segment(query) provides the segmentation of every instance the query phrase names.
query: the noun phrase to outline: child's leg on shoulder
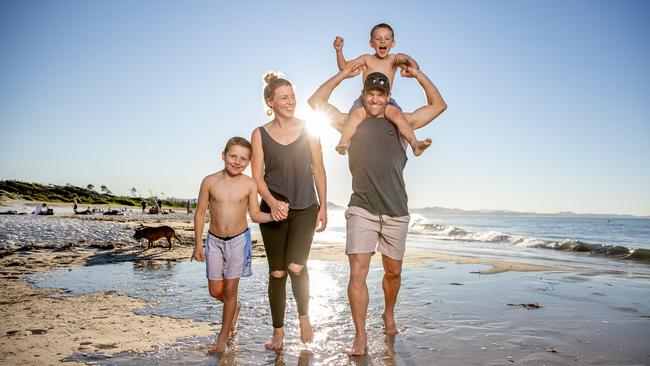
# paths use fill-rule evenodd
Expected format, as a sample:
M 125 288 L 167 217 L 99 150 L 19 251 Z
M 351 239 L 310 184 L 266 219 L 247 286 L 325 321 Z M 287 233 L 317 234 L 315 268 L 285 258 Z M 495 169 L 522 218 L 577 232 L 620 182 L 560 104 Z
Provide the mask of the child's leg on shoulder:
M 345 155 L 349 146 L 350 142 L 356 131 L 358 127 L 361 123 L 366 118 L 366 114 L 365 109 L 361 107 L 355 109 L 349 113 L 341 135 L 341 138 L 335 150 L 341 154 L 341 155 Z
M 410 125 L 401 110 L 394 105 L 388 104 L 385 110 L 385 114 L 386 118 L 396 125 L 401 135 L 406 138 L 412 148 L 414 155 L 417 156 L 421 155 L 424 150 L 430 146 L 431 142 L 430 138 L 421 141 L 417 139 Z

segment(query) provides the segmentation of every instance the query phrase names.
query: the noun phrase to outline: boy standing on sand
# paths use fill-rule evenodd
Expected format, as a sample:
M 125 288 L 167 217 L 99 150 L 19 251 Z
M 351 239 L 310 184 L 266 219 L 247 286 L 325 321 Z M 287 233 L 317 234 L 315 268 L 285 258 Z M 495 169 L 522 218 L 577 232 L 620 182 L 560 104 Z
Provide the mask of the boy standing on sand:
M 252 152 L 252 146 L 246 139 L 239 137 L 229 139 L 222 154 L 224 169 L 204 178 L 201 185 L 194 218 L 195 240 L 195 248 L 191 258 L 201 262 L 205 261 L 210 295 L 223 303 L 222 325 L 216 344 L 209 352 L 225 352 L 229 335 L 235 332 L 241 304 L 238 300 L 238 286 L 240 277 L 247 277 L 251 275 L 252 242 L 246 219 L 246 210 L 250 213 L 253 222 L 262 223 L 273 221 L 271 214 L 261 212 L 257 198 L 257 187 L 255 181 L 242 173 L 249 163 Z M 202 241 L 206 210 L 209 204 L 210 224 L 204 250 Z M 288 207 L 284 212 L 285 218 Z
M 395 46 L 394 32 L 391 26 L 385 23 L 379 23 L 372 28 L 370 34 L 370 45 L 375 51 L 375 55 L 364 54 L 351 61 L 346 61 L 342 53 L 344 41 L 342 37 L 337 36 L 333 44 L 336 51 L 337 65 L 341 71 L 350 63 L 360 63 L 363 76 L 362 80 L 366 80 L 371 75 L 375 73 L 382 73 L 388 77 L 389 84 L 393 85 L 394 76 L 398 67 L 402 70 L 400 75 L 405 76 L 404 71 L 407 66 L 420 70 L 414 59 L 405 54 L 390 54 L 390 50 Z M 415 156 L 421 155 L 424 150 L 430 146 L 431 142 L 429 138 L 421 141 L 417 140 L 411 127 L 394 99 L 390 98 L 385 111 L 386 118 L 397 126 L 400 133 L 409 143 Z M 351 140 L 360 124 L 366 119 L 366 112 L 362 105 L 362 100 L 360 96 L 354 103 L 349 112 L 349 116 L 341 134 L 341 138 L 336 148 L 341 155 L 345 155 Z M 381 88 L 387 85 L 376 85 Z

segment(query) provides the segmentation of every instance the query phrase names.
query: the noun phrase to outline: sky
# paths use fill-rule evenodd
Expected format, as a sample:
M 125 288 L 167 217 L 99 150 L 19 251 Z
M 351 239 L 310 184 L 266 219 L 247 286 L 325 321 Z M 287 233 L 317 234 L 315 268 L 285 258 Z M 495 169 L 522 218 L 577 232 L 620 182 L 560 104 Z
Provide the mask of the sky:
M 252 130 L 268 121 L 262 101 L 262 75 L 269 70 L 280 71 L 294 83 L 298 104 L 297 117 L 307 119 L 321 137 L 328 180 L 328 200 L 346 206 L 352 187 L 346 158 L 333 151 L 339 136 L 305 104 L 317 87 L 338 71 L 332 42 L 337 34 L 345 39 L 344 54 L 348 59 L 372 51 L 368 44 L 370 27 L 384 21 L 395 28 L 396 51 L 411 55 L 439 89 L 449 108 L 431 124 L 415 132 L 419 138 L 432 137 L 433 146 L 418 158 L 411 154 L 404 174 L 411 207 L 441 207 L 467 209 L 500 209 L 544 213 L 563 212 L 650 215 L 650 5 L 648 1 L 519 1 L 401 1 L 346 2 L 252 1 L 11 1 L 0 3 L 0 178 L 43 183 L 106 186 L 114 193 L 128 195 L 134 186 L 139 194 L 195 199 L 202 178 L 224 167 L 219 154 L 230 136 L 251 136 Z M 412 111 L 426 102 L 417 81 L 396 77 L 392 94 L 405 111 Z M 360 77 L 345 81 L 330 100 L 345 112 L 362 89 Z

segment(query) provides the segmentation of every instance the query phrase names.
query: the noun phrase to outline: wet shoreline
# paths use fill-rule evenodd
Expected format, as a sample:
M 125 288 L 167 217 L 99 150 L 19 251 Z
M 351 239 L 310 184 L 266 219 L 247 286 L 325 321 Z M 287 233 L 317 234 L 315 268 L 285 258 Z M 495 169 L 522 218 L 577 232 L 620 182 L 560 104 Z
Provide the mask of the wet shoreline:
M 238 335 L 227 354 L 217 357 L 218 361 L 244 365 L 265 363 L 348 364 L 392 365 L 397 364 L 461 364 L 589 364 L 604 360 L 621 365 L 650 363 L 650 353 L 637 341 L 650 338 L 650 310 L 644 300 L 650 296 L 647 278 L 623 276 L 611 273 L 487 258 L 461 256 L 421 249 L 408 249 L 396 317 L 401 333 L 391 340 L 381 334 L 382 293 L 380 255 L 374 256 L 368 282 L 371 296 L 368 324 L 371 337 L 370 354 L 361 361 L 344 357 L 342 351 L 349 346 L 353 332 L 345 291 L 348 269 L 341 244 L 315 242 L 311 253 L 312 295 L 311 305 L 317 336 L 314 345 L 305 346 L 298 342 L 294 304 L 289 300 L 285 349 L 280 355 L 262 349 L 271 329 L 265 293 L 266 266 L 261 241 L 255 245 L 254 277 L 241 280 L 240 295 L 245 305 Z M 106 242 L 114 244 L 103 249 L 93 246 L 94 242 L 54 241 L 11 252 L 0 258 L 0 290 L 11 295 L 3 301 L 0 359 L 3 363 L 25 363 L 91 362 L 101 364 L 212 364 L 216 357 L 206 355 L 207 344 L 214 342 L 222 307 L 208 297 L 203 264 L 187 261 L 193 250 L 189 240 L 171 250 L 161 247 L 146 251 L 128 236 L 141 222 L 138 218 L 82 219 L 62 217 L 57 219 L 82 231 L 104 226 Z M 170 224 L 186 239 L 190 238 L 191 222 L 186 218 L 147 217 L 144 224 Z M 107 338 L 107 324 L 133 336 L 115 335 Z M 531 303 L 541 307 L 528 310 L 518 305 Z

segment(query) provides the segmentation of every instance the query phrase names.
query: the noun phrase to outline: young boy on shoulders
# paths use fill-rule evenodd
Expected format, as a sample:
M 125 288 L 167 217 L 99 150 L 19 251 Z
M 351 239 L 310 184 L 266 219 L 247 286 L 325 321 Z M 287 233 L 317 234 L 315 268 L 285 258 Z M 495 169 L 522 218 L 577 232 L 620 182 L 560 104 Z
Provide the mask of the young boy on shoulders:
M 374 55 L 364 54 L 351 61 L 346 61 L 342 52 L 344 40 L 337 36 L 333 44 L 336 52 L 338 70 L 342 70 L 350 63 L 359 63 L 364 81 L 372 73 L 379 72 L 387 76 L 391 87 L 393 84 L 394 76 L 398 67 L 402 68 L 402 73 L 406 65 L 418 69 L 420 68 L 413 58 L 404 54 L 390 54 L 390 50 L 395 46 L 394 31 L 390 25 L 383 23 L 374 26 L 370 33 L 370 45 L 375 51 Z M 411 127 L 394 99 L 390 98 L 385 111 L 386 118 L 396 125 L 400 133 L 409 143 L 415 156 L 419 156 L 431 143 L 431 139 L 417 140 Z M 366 116 L 365 110 L 362 106 L 361 98 L 357 98 L 350 110 L 348 119 L 342 131 L 341 138 L 335 150 L 341 154 L 345 155 L 358 126 L 365 120 Z
M 206 263 L 206 270 L 210 295 L 223 303 L 222 325 L 215 346 L 208 351 L 220 353 L 225 351 L 228 338 L 235 331 L 241 304 L 238 300 L 238 286 L 240 277 L 251 277 L 252 243 L 246 217 L 247 210 L 253 222 L 262 223 L 273 221 L 272 215 L 260 211 L 255 180 L 242 173 L 249 163 L 253 148 L 248 140 L 238 137 L 229 139 L 222 154 L 224 169 L 204 178 L 201 184 L 194 220 L 195 238 L 195 247 L 191 259 Z M 205 214 L 208 207 L 210 216 L 209 230 L 204 246 L 202 241 L 205 222 Z M 284 213 L 286 218 L 287 207 Z

